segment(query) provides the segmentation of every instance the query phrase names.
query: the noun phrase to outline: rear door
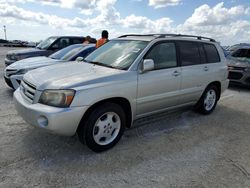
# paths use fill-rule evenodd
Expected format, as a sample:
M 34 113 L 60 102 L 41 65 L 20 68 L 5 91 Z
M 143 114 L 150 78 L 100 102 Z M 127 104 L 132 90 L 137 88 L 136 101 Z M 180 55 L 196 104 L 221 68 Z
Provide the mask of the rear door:
M 215 45 L 211 43 L 204 43 L 202 44 L 206 57 L 206 61 L 204 65 L 205 75 L 204 73 L 204 78 L 205 78 L 207 82 L 205 86 L 205 87 L 210 83 L 216 81 L 220 81 L 225 80 L 226 77 L 225 74 L 227 71 L 227 66 L 224 62 L 223 64 L 219 54 L 219 53 Z
M 159 111 L 179 104 L 179 94 L 181 79 L 181 70 L 178 64 L 177 57 L 176 46 L 175 42 L 169 42 L 161 42 L 154 45 L 145 56 L 144 59 L 153 59 L 155 64 L 155 69 L 138 75 L 138 82 L 137 105 L 137 116 L 145 115 L 149 113 Z
M 206 63 L 206 58 L 205 53 L 202 46 L 199 42 L 185 41 L 178 41 L 178 46 L 180 57 L 182 76 L 181 89 L 180 93 L 181 95 L 180 99 L 183 104 L 197 101 L 203 91 L 204 88 L 207 83 L 206 77 L 205 74 L 208 74 L 208 69 Z

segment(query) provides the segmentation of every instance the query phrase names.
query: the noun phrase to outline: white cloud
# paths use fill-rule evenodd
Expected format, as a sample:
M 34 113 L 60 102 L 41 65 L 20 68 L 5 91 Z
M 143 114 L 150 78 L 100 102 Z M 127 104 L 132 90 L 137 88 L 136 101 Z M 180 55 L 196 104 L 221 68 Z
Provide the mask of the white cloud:
M 225 24 L 232 21 L 238 18 L 238 16 L 243 15 L 246 9 L 242 6 L 236 6 L 229 9 L 228 9 L 224 7 L 224 3 L 222 2 L 211 8 L 209 5 L 205 4 L 201 6 L 196 9 L 195 10 L 191 17 L 186 20 L 185 25 L 196 26 L 215 25 Z
M 153 6 L 155 8 L 161 8 L 169 6 L 175 6 L 180 4 L 182 0 L 149 0 L 149 6 Z
M 136 16 L 133 14 L 121 20 L 122 26 L 133 29 L 140 29 L 142 33 L 155 33 L 170 32 L 171 30 L 171 23 L 174 21 L 169 18 L 162 18 L 154 20 L 152 20 L 146 17 L 140 16 Z
M 219 3 L 213 7 L 206 4 L 196 8 L 192 14 L 184 23 L 177 25 L 174 22 L 171 18 L 165 17 L 155 19 L 151 19 L 145 16 L 140 16 L 133 14 L 122 18 L 120 14 L 115 7 L 116 0 L 97 0 L 91 1 L 88 5 L 87 1 L 81 1 L 76 0 L 64 2 L 61 0 L 41 0 L 45 3 L 53 4 L 53 6 L 58 6 L 68 8 L 78 8 L 84 15 L 89 15 L 95 12 L 97 16 L 88 18 L 88 17 L 83 18 L 77 17 L 70 19 L 61 17 L 54 15 L 45 14 L 41 12 L 36 12 L 30 11 L 17 7 L 18 5 L 13 4 L 14 1 L 18 1 L 19 3 L 33 0 L 10 0 L 12 3 L 2 3 L 4 0 L 0 0 L 0 12 L 1 22 L 3 19 L 5 23 L 13 24 L 15 19 L 21 21 L 21 22 L 30 23 L 30 25 L 47 25 L 54 29 L 60 28 L 60 33 L 78 33 L 94 35 L 94 36 L 99 37 L 101 30 L 105 29 L 109 30 L 111 38 L 126 33 L 139 33 L 143 34 L 150 33 L 176 33 L 200 35 L 215 38 L 216 40 L 220 40 L 224 43 L 233 43 L 237 41 L 249 41 L 250 29 L 250 20 L 244 19 L 250 15 L 250 7 L 238 6 L 234 6 L 230 8 L 226 8 L 223 3 Z
M 175 31 L 178 33 L 187 33 L 197 35 L 201 35 L 211 37 L 224 43 L 231 44 L 241 40 L 249 41 L 249 38 L 245 37 L 248 30 L 250 30 L 250 20 L 244 20 L 240 17 L 243 16 L 249 8 L 245 8 L 244 6 L 236 6 L 229 8 L 225 8 L 223 3 L 219 3 L 213 7 L 211 7 L 206 4 L 199 7 L 195 9 L 193 13 L 184 23 L 177 26 Z

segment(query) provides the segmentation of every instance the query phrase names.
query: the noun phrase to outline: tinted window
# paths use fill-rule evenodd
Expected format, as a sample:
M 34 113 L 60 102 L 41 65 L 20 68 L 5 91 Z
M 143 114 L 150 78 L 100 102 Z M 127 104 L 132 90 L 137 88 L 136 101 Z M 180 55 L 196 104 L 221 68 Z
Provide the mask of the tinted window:
M 153 59 L 155 64 L 155 69 L 161 69 L 175 67 L 177 66 L 176 55 L 176 51 L 175 44 L 173 43 L 160 43 L 153 47 L 144 59 Z
M 213 63 L 220 62 L 220 58 L 217 50 L 215 46 L 211 44 L 204 44 L 204 48 L 206 53 L 207 58 L 207 62 L 209 63 Z
M 203 63 L 207 63 L 207 61 L 205 51 L 202 44 L 199 44 L 199 48 L 200 62 Z
M 220 62 L 220 57 L 216 48 L 213 44 L 204 44 L 204 48 L 207 56 L 207 62 L 210 63 L 216 63 Z
M 78 57 L 82 57 L 84 58 L 90 53 L 90 49 L 92 53 L 93 50 L 94 52 L 93 48 L 95 49 L 95 47 L 92 47 L 86 46 L 85 48 L 82 44 L 82 47 L 78 48 L 76 48 L 70 51 L 61 58 L 62 60 L 71 61 L 76 60 L 74 59 Z
M 61 59 L 68 53 L 76 49 L 80 49 L 84 46 L 81 44 L 77 44 L 79 45 L 72 45 L 65 48 L 56 52 L 57 53 L 53 53 L 52 55 L 48 56 L 53 59 Z
M 70 39 L 68 38 L 61 38 L 57 41 L 56 42 L 52 47 L 54 49 L 61 49 L 66 47 L 70 45 Z
M 82 51 L 81 53 L 77 54 L 78 55 L 74 58 L 80 57 L 83 57 L 84 58 L 96 49 L 95 47 L 91 47 L 87 49 Z
M 241 57 L 250 58 L 250 49 L 240 49 L 238 50 L 231 55 L 234 57 L 240 57 L 243 58 Z
M 179 46 L 181 59 L 182 66 L 184 66 L 195 65 L 200 64 L 200 59 L 199 52 L 198 43 L 190 42 L 186 42 L 182 41 L 184 42 L 179 42 Z
M 78 44 L 83 43 L 83 39 L 79 38 L 72 38 L 71 41 L 72 44 Z

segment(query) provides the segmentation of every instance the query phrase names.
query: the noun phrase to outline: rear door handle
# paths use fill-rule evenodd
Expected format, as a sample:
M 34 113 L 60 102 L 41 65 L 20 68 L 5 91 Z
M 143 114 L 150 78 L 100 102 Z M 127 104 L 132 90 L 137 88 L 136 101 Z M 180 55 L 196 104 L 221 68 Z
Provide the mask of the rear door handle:
M 208 71 L 209 69 L 206 65 L 204 68 L 204 71 Z
M 178 71 L 174 71 L 172 75 L 176 77 L 180 75 L 180 72 Z

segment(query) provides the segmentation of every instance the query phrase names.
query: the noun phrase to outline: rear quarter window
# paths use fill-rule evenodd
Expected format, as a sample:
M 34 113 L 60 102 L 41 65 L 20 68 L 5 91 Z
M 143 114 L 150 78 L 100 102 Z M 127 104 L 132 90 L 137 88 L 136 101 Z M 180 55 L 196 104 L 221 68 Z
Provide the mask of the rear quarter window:
M 204 48 L 207 58 L 207 62 L 210 63 L 216 63 L 220 62 L 220 57 L 218 52 L 216 48 L 213 44 L 203 44 Z
M 200 60 L 199 44 L 195 42 L 181 41 L 179 41 L 178 44 L 180 52 L 181 64 L 183 66 L 197 65 L 200 64 Z

